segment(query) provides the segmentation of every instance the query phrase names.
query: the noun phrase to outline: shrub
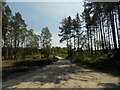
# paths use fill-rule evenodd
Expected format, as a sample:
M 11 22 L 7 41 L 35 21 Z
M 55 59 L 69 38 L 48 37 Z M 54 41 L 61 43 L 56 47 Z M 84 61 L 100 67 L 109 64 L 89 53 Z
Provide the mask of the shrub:
M 97 69 L 108 72 L 112 73 L 116 75 L 116 74 L 119 75 L 120 75 L 120 71 L 117 69 L 120 68 L 120 62 L 119 57 L 120 59 L 119 52 L 116 51 L 116 52 L 113 53 L 113 52 L 100 55 L 92 56 L 90 56 L 84 52 L 85 53 L 78 53 L 80 54 L 76 53 L 74 56 L 74 57 L 71 58 L 71 62 L 75 63 L 79 65 L 90 67 L 96 69 Z

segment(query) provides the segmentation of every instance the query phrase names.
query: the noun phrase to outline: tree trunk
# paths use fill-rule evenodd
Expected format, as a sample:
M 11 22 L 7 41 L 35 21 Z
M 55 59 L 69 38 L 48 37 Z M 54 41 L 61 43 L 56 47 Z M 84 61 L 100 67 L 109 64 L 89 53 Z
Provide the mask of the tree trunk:
M 106 39 L 105 36 L 104 23 L 104 14 L 102 17 L 102 24 L 103 36 L 104 40 L 102 41 L 106 42 L 104 44 L 104 48 L 107 49 Z
M 90 31 L 90 38 L 91 48 L 90 46 L 91 50 L 90 49 L 91 52 L 92 57 L 93 55 L 93 50 L 92 46 L 93 48 L 92 37 L 92 33 L 91 26 L 89 27 Z
M 118 3 L 118 20 L 119 22 L 118 27 L 119 25 L 118 30 L 119 30 L 118 35 L 120 32 L 120 0 Z M 119 38 L 119 50 L 120 48 L 120 36 Z
M 2 39 L 2 2 L 0 2 L 0 39 Z M 2 60 L 2 57 L 1 59 L 2 56 L 1 57 L 2 54 L 2 49 L 0 47 L 0 60 Z M 2 48 L 2 42 L 0 40 L 0 45 Z M 0 81 L 2 80 L 1 78 Z M 2 66 L 1 64 L 0 66 Z
M 109 46 L 109 50 L 111 50 L 110 38 L 110 30 L 108 18 L 107 19 L 107 24 L 108 34 L 108 38 L 109 42 L 108 40 Z
M 68 37 L 67 40 L 67 49 L 68 59 L 69 57 L 69 48 L 68 41 Z
M 77 50 L 79 51 L 79 32 L 77 32 L 78 43 L 77 41 L 78 46 Z
M 120 0 L 118 3 L 118 13 L 119 23 L 119 27 L 120 25 Z
M 111 24 L 112 30 L 113 40 L 114 44 L 114 48 L 117 49 L 116 34 L 115 29 L 114 19 L 113 10 L 113 9 L 109 11 Z
M 100 27 L 100 31 L 102 43 L 103 54 L 105 52 L 104 47 L 103 39 L 103 35 L 101 34 L 103 34 L 102 29 L 101 20 L 100 16 L 101 18 L 100 12 L 99 15 L 99 21 Z
M 97 46 L 96 48 L 97 45 L 96 44 L 97 37 L 96 36 L 97 29 L 97 26 L 95 26 L 94 29 L 95 29 L 94 34 L 94 42 L 95 54 L 96 55 Z
M 15 38 L 14 43 L 14 59 L 18 58 L 17 57 L 16 53 L 17 51 L 17 34 L 15 29 L 14 36 Z
M 115 22 L 117 33 L 118 41 L 119 49 L 120 47 L 120 41 L 119 32 L 119 28 L 117 20 L 117 12 L 115 15 Z
M 74 52 L 75 50 L 75 41 L 76 37 L 75 32 L 76 30 L 74 28 Z
M 97 24 L 96 26 L 96 40 L 99 41 L 98 36 L 99 38 L 99 34 L 97 33 L 99 33 L 97 29 Z M 97 46 L 96 49 L 99 50 L 99 46 L 97 42 L 96 45 Z
M 90 50 L 89 39 L 89 30 L 87 25 L 87 33 L 88 45 L 88 50 Z

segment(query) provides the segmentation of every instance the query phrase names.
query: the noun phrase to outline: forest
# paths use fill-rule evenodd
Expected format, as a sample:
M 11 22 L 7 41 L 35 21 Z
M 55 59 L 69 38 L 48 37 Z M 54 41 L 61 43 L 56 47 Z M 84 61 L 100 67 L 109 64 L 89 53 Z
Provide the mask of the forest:
M 56 47 L 52 47 L 51 43 L 52 37 L 52 35 L 48 27 L 46 27 L 41 30 L 41 34 L 39 35 L 35 33 L 33 29 L 28 30 L 27 28 L 27 24 L 26 24 L 24 19 L 23 19 L 21 14 L 19 12 L 15 13 L 15 15 L 12 14 L 12 11 L 8 5 L 4 2 L 2 4 L 2 57 L 3 77 L 3 81 L 5 77 L 5 81 L 8 75 L 18 72 L 25 72 L 30 70 L 35 66 L 41 66 L 39 67 L 46 65 L 51 64 L 57 60 L 57 59 L 55 56 L 59 55 L 60 56 L 66 57 L 67 55 L 67 48 Z
M 33 29 L 28 30 L 26 27 L 27 27 L 27 23 L 26 25 L 25 20 L 23 20 L 22 16 L 19 12 L 15 13 L 15 16 L 12 15 L 12 12 L 8 5 L 7 5 L 4 3 L 3 2 L 2 9 L 2 13 L 3 11 L 2 16 L 2 57 L 3 55 L 2 59 L 5 60 L 14 60 L 28 57 L 31 55 L 31 56 L 37 54 L 43 54 L 45 56 L 50 56 L 48 55 L 55 53 L 53 54 L 57 54 L 57 51 L 54 51 L 58 49 L 60 52 L 65 53 L 67 52 L 64 52 L 61 48 L 61 51 L 59 50 L 60 48 L 58 47 L 55 48 L 54 46 L 52 49 L 51 45 L 51 42 L 52 38 L 51 40 L 52 35 L 48 27 L 46 27 L 41 30 L 41 34 L 39 35 L 35 34 Z M 52 50 L 49 50 L 47 49 L 51 49 Z
M 90 2 L 86 3 L 85 1 L 84 6 L 84 10 L 80 16 L 78 12 L 75 17 L 76 18 L 73 18 L 70 16 L 67 17 L 62 20 L 61 25 L 59 28 L 60 29 L 60 33 L 58 34 L 61 38 L 60 42 L 66 41 L 67 43 L 68 54 L 67 59 L 68 57 L 71 61 L 72 62 L 76 63 L 79 65 L 87 66 L 101 69 L 107 71 L 114 72 L 118 74 L 119 74 L 119 71 L 118 70 L 120 62 L 119 61 L 120 55 L 119 57 L 120 51 L 120 9 L 120 3 L 116 2 Z
M 51 64 L 57 61 L 56 55 L 64 58 L 70 60 L 70 62 L 84 67 L 88 67 L 100 70 L 107 72 L 109 72 L 116 75 L 120 75 L 118 68 L 120 68 L 120 59 L 119 61 L 120 55 L 120 3 L 118 2 L 84 2 L 84 6 L 83 4 L 84 9 L 82 13 L 83 14 L 76 13 L 76 15 L 74 18 L 70 16 L 63 18 L 60 22 L 59 31 L 58 35 L 61 39 L 60 38 L 60 43 L 66 42 L 66 47 L 62 48 L 63 47 L 53 47 L 51 43 L 52 39 L 52 34 L 47 26 L 42 29 L 40 35 L 36 34 L 33 29 L 27 29 L 27 25 L 21 14 L 18 12 L 15 13 L 15 15 L 12 15 L 12 11 L 8 5 L 4 2 L 2 4 L 2 61 L 5 62 L 14 63 L 13 66 L 14 68 L 9 67 L 9 69 L 3 66 L 3 70 L 4 78 L 8 77 L 7 73 L 19 72 L 27 71 L 29 67 L 30 70 L 32 66 L 41 66 Z M 23 68 L 21 68 L 25 66 L 29 66 L 27 67 Z

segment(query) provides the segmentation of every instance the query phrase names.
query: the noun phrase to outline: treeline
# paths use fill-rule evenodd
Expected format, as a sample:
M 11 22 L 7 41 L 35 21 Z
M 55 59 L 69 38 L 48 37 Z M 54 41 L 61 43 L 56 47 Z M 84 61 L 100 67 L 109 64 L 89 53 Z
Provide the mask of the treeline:
M 2 56 L 4 56 L 4 60 L 10 59 L 14 59 L 21 58 L 21 56 L 23 57 L 27 54 L 37 53 L 36 52 L 34 49 L 38 49 L 39 48 L 39 44 L 40 36 L 34 33 L 33 30 L 33 29 L 28 30 L 26 27 L 27 27 L 27 26 L 24 19 L 23 19 L 21 14 L 18 12 L 14 14 L 16 15 L 12 15 L 12 11 L 9 7 L 4 1 L 2 4 Z M 26 48 L 25 50 L 22 48 Z
M 19 59 L 24 58 L 28 55 L 40 54 L 44 54 L 45 57 L 49 56 L 51 53 L 50 49 L 51 45 L 51 40 L 52 40 L 51 38 L 52 36 L 49 29 L 47 28 L 49 27 L 46 27 L 41 30 L 41 34 L 39 35 L 35 34 L 33 29 L 28 30 L 27 27 L 27 23 L 26 25 L 25 21 L 22 16 L 19 12 L 15 13 L 15 15 L 12 14 L 12 11 L 8 5 L 4 2 L 2 4 L 2 52 L 3 60 L 6 60 L 11 59 L 9 60 L 15 59 Z
M 55 56 L 59 56 L 65 58 L 67 57 L 67 48 L 66 47 L 60 48 L 62 47 L 52 47 L 51 50 L 51 54 Z
M 92 56 L 97 54 L 97 51 L 101 51 L 101 53 L 99 54 L 105 53 L 108 51 L 112 50 L 110 49 L 114 49 L 116 50 L 120 48 L 120 11 L 120 3 L 116 2 L 88 2 L 86 3 L 85 1 L 84 6 L 84 10 L 81 15 L 78 14 L 78 12 L 74 19 L 70 16 L 67 17 L 62 20 L 61 25 L 59 28 L 60 30 L 59 36 L 62 37 L 60 41 L 61 42 L 65 41 L 66 39 L 68 51 L 68 57 L 73 55 L 74 53 L 72 52 L 79 52 L 84 50 L 89 51 L 89 55 Z
M 98 3 L 95 2 L 91 3 L 84 3 L 84 12 L 82 13 L 82 17 L 85 23 L 85 27 L 87 28 L 86 32 L 87 34 L 87 39 L 88 47 L 90 50 L 92 55 L 93 53 L 93 45 L 94 47 L 95 52 L 97 50 L 102 50 L 104 54 L 106 50 L 110 50 L 113 49 L 117 50 L 117 48 L 120 48 L 120 26 L 119 28 L 120 24 L 120 3 L 116 2 L 111 2 L 103 3 L 105 2 L 101 3 L 100 2 Z
M 66 48 L 56 47 L 52 47 L 51 43 L 52 39 L 52 35 L 48 27 L 43 28 L 40 35 L 36 34 L 35 34 L 33 29 L 28 30 L 27 27 L 27 23 L 26 25 L 25 21 L 22 16 L 19 12 L 15 13 L 15 15 L 12 14 L 12 11 L 8 5 L 4 2 L 2 4 L 2 59 L 5 60 L 13 60 L 26 58 L 31 57 L 33 57 L 33 59 L 38 58 L 38 59 L 43 58 L 48 58 L 49 56 L 53 56 L 58 55 L 58 54 L 62 56 L 66 54 Z
M 77 51 L 81 50 L 80 49 L 80 42 L 83 42 L 81 41 L 80 40 L 81 36 L 80 38 L 81 34 L 80 36 L 81 28 L 81 23 L 80 18 L 78 13 L 77 12 L 76 18 L 72 19 L 71 16 L 68 17 L 62 20 L 61 25 L 59 28 L 61 30 L 59 34 L 57 34 L 61 37 L 62 37 L 60 41 L 61 43 L 66 40 L 67 44 L 68 52 L 68 57 L 71 56 L 72 52 L 72 50 Z
M 59 27 L 60 31 L 59 35 L 61 38 L 60 42 L 66 41 L 67 43 L 67 48 L 68 54 L 67 59 L 68 57 L 70 61 L 84 67 L 88 67 L 102 71 L 110 73 L 117 75 L 120 75 L 120 73 L 118 69 L 120 68 L 120 59 L 119 61 L 120 55 L 119 57 L 120 51 L 120 3 L 114 2 L 85 2 L 84 5 L 84 10 L 80 16 L 77 12 L 77 14 L 74 19 L 72 16 L 65 17 L 60 24 L 62 25 Z

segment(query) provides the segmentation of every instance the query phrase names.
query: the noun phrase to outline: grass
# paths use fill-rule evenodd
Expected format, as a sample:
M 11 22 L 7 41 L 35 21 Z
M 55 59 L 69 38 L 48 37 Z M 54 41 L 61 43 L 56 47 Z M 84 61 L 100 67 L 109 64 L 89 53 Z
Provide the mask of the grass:
M 42 54 L 35 54 L 31 55 L 27 55 L 23 56 L 24 55 L 15 57 L 19 59 L 20 59 L 24 60 L 22 59 L 26 60 L 28 60 L 32 59 L 30 60 L 34 59 L 38 59 L 38 60 L 43 58 L 45 56 Z M 13 59 L 11 60 L 16 60 L 14 55 L 12 56 L 9 57 L 9 59 L 7 55 L 7 60 Z M 4 56 L 2 56 L 2 60 L 5 60 Z
M 3 66 L 2 71 L 2 76 L 3 82 L 8 80 L 10 77 L 10 79 L 21 75 L 29 72 L 38 68 L 39 67 L 41 67 L 55 63 L 58 59 L 54 57 L 48 57 L 43 59 L 37 60 L 31 59 L 27 60 L 29 59 L 23 60 L 10 60 L 12 61 L 8 60 L 9 61 L 3 61 L 3 63 L 2 68 Z
M 112 52 L 100 55 L 93 56 L 91 57 L 86 54 L 87 53 L 82 53 L 71 58 L 71 62 L 74 63 L 76 63 L 78 65 L 89 68 L 92 68 L 96 70 L 108 73 L 115 75 L 120 75 L 120 71 L 118 70 L 120 67 L 120 62 L 119 57 L 120 59 L 119 52 L 120 51 L 115 51 L 117 52 Z
M 55 56 L 63 57 L 61 58 L 66 58 L 67 56 L 67 54 L 58 54 Z

